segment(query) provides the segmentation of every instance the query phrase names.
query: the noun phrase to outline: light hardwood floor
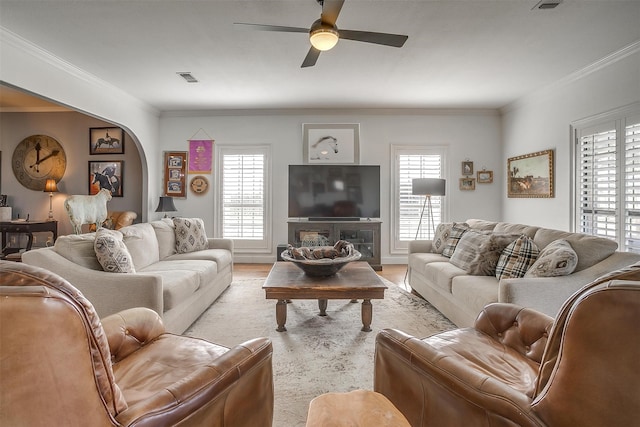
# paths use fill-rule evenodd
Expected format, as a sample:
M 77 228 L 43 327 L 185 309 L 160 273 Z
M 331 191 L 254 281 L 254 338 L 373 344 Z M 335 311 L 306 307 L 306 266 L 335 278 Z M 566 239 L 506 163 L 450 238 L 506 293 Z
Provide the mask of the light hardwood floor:
M 266 279 L 267 276 L 273 264 L 260 264 L 238 263 L 234 263 L 234 278 L 249 279 L 253 278 L 258 279 Z M 411 291 L 408 285 L 404 283 L 407 266 L 403 264 L 388 264 L 383 266 L 382 271 L 377 271 L 378 274 L 391 282 L 405 289 Z

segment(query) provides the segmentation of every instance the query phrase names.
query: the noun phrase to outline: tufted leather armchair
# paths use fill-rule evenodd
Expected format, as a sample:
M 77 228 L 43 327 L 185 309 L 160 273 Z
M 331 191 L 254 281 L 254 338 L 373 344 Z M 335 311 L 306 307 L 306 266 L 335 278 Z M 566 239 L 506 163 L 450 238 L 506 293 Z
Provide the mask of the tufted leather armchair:
M 123 227 L 130 225 L 137 219 L 137 213 L 133 211 L 107 211 L 107 220 L 101 226 L 111 229 L 118 230 Z M 96 224 L 89 224 L 89 232 L 95 232 L 97 227 L 96 228 Z
M 200 339 L 166 333 L 160 317 L 153 311 L 143 308 L 129 309 L 100 320 L 89 301 L 64 279 L 43 269 L 19 263 L 0 261 L 0 424 L 10 426 L 171 426 L 272 426 L 273 411 L 272 346 L 268 338 L 258 338 L 229 349 Z
M 637 326 L 640 322 L 640 263 L 598 279 L 575 294 L 566 302 L 555 319 L 529 309 L 502 303 L 490 304 L 480 313 L 473 327 L 448 331 L 422 340 L 392 329 L 381 331 L 376 339 L 374 390 L 383 394 L 403 413 L 412 426 L 468 426 L 481 427 L 520 426 L 589 427 L 637 425 L 640 415 L 640 337 Z

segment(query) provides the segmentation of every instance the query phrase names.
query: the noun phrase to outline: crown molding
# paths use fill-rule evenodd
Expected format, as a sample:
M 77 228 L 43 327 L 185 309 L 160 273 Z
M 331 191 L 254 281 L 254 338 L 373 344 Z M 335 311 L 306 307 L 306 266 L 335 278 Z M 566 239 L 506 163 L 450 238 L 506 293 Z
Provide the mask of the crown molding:
M 118 93 L 140 108 L 154 115 L 159 115 L 159 111 L 150 105 L 115 86 L 77 66 L 57 56 L 4 27 L 0 26 L 0 45 L 12 47 L 21 52 L 53 67 L 73 77 L 101 90 Z M 0 80 L 4 80 L 1 75 L 0 73 Z M 53 102 L 59 102 L 54 100 Z M 70 106 L 69 108 L 75 108 Z
M 624 59 L 640 52 L 640 40 L 638 40 L 622 48 L 579 70 L 572 73 L 557 81 L 538 89 L 531 93 L 507 105 L 501 109 L 502 114 L 518 109 L 544 95 L 576 82 L 587 77 Z

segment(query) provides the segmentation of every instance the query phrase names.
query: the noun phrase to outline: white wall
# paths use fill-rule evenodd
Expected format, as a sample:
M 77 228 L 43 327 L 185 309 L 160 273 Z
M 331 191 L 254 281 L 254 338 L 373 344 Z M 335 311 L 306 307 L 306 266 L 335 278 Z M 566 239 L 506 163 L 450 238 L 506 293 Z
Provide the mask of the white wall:
M 446 201 L 448 205 L 448 219 L 459 220 L 475 217 L 496 220 L 500 219 L 500 182 L 505 178 L 501 163 L 501 120 L 497 111 L 385 111 L 367 110 L 330 112 L 323 111 L 266 111 L 254 112 L 224 112 L 172 113 L 162 114 L 160 122 L 160 145 L 162 150 L 188 151 L 188 138 L 196 134 L 195 140 L 209 134 L 217 144 L 227 145 L 268 144 L 272 147 L 273 242 L 271 255 L 247 258 L 254 262 L 269 262 L 274 260 L 277 243 L 287 243 L 287 173 L 289 164 L 302 164 L 302 123 L 360 123 L 360 164 L 381 165 L 382 263 L 406 262 L 406 256 L 392 256 L 389 249 L 390 219 L 392 202 L 389 198 L 391 185 L 390 168 L 391 144 L 414 145 L 448 145 L 448 161 L 446 165 L 448 184 Z M 188 190 L 187 199 L 174 200 L 180 216 L 196 216 L 204 218 L 207 230 L 213 230 L 214 210 L 214 190 L 199 196 Z M 475 191 L 459 191 L 458 180 L 461 176 L 461 162 L 466 159 L 473 161 L 476 169 L 494 170 L 494 184 L 478 184 Z M 209 178 L 213 185 L 215 172 Z M 161 188 L 160 177 L 156 185 Z
M 104 127 L 110 124 L 81 113 L 73 112 L 55 112 L 53 113 L 4 113 L 0 115 L 0 148 L 3 152 L 0 182 L 2 194 L 8 195 L 8 203 L 12 208 L 14 218 L 25 218 L 28 214 L 31 220 L 43 220 L 47 218 L 49 209 L 49 194 L 28 189 L 22 186 L 14 177 L 11 166 L 11 158 L 16 146 L 26 137 L 37 134 L 44 134 L 55 138 L 64 148 L 67 160 L 67 167 L 64 175 L 58 185 L 59 192 L 54 194 L 53 201 L 54 218 L 58 220 L 58 235 L 72 234 L 72 228 L 63 206 L 65 198 L 71 194 L 88 194 L 88 161 L 124 160 L 123 189 L 123 197 L 114 197 L 108 204 L 108 209 L 113 211 L 134 210 L 141 217 L 142 207 L 142 174 L 140 157 L 137 148 L 129 136 L 125 135 L 125 153 L 116 155 L 89 155 L 89 128 L 94 127 Z
M 504 221 L 531 224 L 569 231 L 571 222 L 570 201 L 571 182 L 570 169 L 570 124 L 575 121 L 633 103 L 640 101 L 640 42 L 629 48 L 591 67 L 566 78 L 562 81 L 536 92 L 505 109 L 503 117 L 503 134 L 504 144 L 501 170 L 506 168 L 507 158 L 547 149 L 555 149 L 555 198 L 545 199 L 506 198 L 506 179 L 502 179 L 502 217 Z

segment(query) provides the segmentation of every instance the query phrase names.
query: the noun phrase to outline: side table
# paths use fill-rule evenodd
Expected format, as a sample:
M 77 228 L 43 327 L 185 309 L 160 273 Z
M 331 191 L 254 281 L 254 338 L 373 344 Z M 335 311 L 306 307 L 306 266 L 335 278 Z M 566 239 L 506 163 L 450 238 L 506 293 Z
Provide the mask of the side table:
M 310 402 L 306 427 L 411 427 L 402 413 L 383 395 L 374 391 L 362 390 L 356 390 L 346 393 L 326 393 L 315 398 Z

